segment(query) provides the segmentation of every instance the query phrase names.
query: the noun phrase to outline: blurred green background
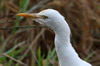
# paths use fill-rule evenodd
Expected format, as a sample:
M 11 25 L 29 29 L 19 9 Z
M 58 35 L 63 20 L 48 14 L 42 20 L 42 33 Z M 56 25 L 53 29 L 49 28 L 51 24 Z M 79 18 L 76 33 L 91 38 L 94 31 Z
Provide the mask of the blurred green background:
M 20 12 L 34 12 L 36 13 L 45 9 L 52 8 L 58 10 L 66 19 L 67 20 L 72 32 L 71 43 L 73 43 L 73 46 L 76 50 L 81 58 L 92 64 L 94 65 L 92 66 L 100 66 L 100 0 L 0 0 L 0 66 L 58 66 L 58 60 L 54 46 L 54 32 L 48 28 L 37 23 L 29 19 L 18 17 L 16 17 L 16 14 Z

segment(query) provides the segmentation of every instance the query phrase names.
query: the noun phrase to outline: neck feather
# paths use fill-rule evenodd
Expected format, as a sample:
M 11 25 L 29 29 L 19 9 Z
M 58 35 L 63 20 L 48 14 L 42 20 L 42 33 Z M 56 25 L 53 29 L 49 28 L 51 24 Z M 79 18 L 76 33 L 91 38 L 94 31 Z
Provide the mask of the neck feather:
M 80 58 L 79 59 L 78 55 L 72 46 L 70 42 L 70 29 L 67 23 L 64 23 L 63 26 L 59 25 L 62 27 L 58 27 L 55 31 L 55 45 L 58 57 L 60 64 L 60 66 L 66 66 L 66 64 L 69 64 L 71 66 L 75 66 L 70 64 L 74 63 L 73 64 L 75 63 L 75 65 L 77 61 L 79 64 Z

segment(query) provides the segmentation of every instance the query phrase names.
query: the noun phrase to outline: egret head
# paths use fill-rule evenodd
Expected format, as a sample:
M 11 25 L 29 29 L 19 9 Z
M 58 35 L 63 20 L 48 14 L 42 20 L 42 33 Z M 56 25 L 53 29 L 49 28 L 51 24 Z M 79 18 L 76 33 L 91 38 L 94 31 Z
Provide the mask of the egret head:
M 18 16 L 22 16 L 31 18 L 37 22 L 42 23 L 40 24 L 44 24 L 51 28 L 61 23 L 58 23 L 63 21 L 60 21 L 64 19 L 64 18 L 59 12 L 53 9 L 47 9 L 45 10 L 44 10 L 38 13 L 20 13 L 16 15 Z

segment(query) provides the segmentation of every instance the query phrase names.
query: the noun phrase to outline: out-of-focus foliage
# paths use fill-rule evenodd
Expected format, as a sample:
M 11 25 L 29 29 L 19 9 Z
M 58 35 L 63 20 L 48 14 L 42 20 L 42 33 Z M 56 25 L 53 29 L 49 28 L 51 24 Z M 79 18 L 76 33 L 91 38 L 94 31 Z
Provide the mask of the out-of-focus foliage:
M 80 57 L 89 62 L 94 66 L 100 66 L 100 0 L 0 0 L 0 66 L 58 66 L 58 61 L 55 49 L 54 48 L 54 32 L 48 28 L 45 27 L 38 24 L 34 22 L 29 19 L 22 18 L 18 17 L 16 17 L 16 14 L 20 12 L 38 12 L 45 9 L 50 8 L 52 8 L 58 10 L 65 18 L 68 22 L 68 23 L 71 28 L 72 34 L 71 41 L 73 44 L 73 46 L 76 50 L 79 53 Z

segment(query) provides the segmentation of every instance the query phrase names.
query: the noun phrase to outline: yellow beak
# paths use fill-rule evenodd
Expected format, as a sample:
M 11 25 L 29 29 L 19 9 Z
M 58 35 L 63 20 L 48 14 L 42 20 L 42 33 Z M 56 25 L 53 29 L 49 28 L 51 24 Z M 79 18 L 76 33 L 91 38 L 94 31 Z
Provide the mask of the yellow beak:
M 19 16 L 27 17 L 35 19 L 41 17 L 39 16 L 35 13 L 20 13 L 16 15 Z

